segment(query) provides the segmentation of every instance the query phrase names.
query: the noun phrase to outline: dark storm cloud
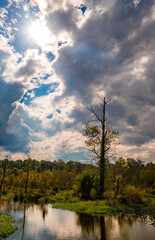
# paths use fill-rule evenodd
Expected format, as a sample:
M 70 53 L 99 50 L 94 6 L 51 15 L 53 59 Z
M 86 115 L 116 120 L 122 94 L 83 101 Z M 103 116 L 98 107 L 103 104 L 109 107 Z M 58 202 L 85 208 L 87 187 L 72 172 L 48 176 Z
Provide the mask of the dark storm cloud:
M 74 28 L 70 22 L 68 29 L 72 29 L 73 38 L 75 42 L 72 46 L 61 49 L 57 60 L 54 65 L 55 71 L 63 80 L 66 88 L 64 95 L 73 95 L 80 101 L 86 105 L 90 105 L 95 95 L 97 90 L 103 90 L 108 94 L 115 96 L 120 100 L 116 103 L 111 105 L 108 110 L 110 115 L 113 117 L 117 111 L 117 119 L 121 119 L 127 124 L 126 129 L 121 127 L 124 125 L 120 123 L 119 129 L 122 134 L 126 132 L 126 142 L 130 144 L 135 144 L 139 145 L 149 141 L 155 137 L 155 132 L 153 122 L 148 120 L 155 117 L 155 109 L 150 109 L 155 103 L 155 98 L 154 94 L 155 86 L 155 70 L 154 66 L 155 60 L 155 53 L 154 49 L 155 39 L 155 20 L 151 17 L 154 4 L 153 0 L 148 1 L 144 0 L 140 1 L 136 8 L 132 0 L 125 1 L 117 0 L 110 10 L 102 13 L 101 11 L 93 12 L 91 16 L 80 29 Z M 134 69 L 139 68 L 140 63 L 142 70 L 140 75 L 131 73 Z M 144 56 L 149 59 L 142 64 L 141 61 Z M 146 131 L 151 125 L 152 133 Z M 128 129 L 128 125 L 133 126 L 134 130 Z M 148 116 L 143 120 L 145 114 L 145 110 Z M 72 16 L 70 12 L 68 16 Z M 79 113 L 79 120 L 81 113 Z
M 131 134 L 129 136 L 124 138 L 126 144 L 133 145 L 141 146 L 141 145 L 146 143 L 150 141 L 151 139 L 149 137 L 142 134 L 137 134 L 139 135 L 134 134 L 134 138 Z
M 107 105 L 107 111 L 111 118 L 124 119 L 124 118 L 126 115 L 126 111 L 127 111 L 124 105 L 120 102 L 116 100 L 112 100 L 111 104 Z
M 76 23 L 76 17 L 72 9 L 70 9 L 66 11 L 64 10 L 60 10 L 56 11 L 53 13 L 49 14 L 49 16 L 47 18 L 48 26 L 51 30 L 53 33 L 57 34 L 64 30 L 69 31 L 74 31 L 72 30 L 76 28 L 75 21 Z
M 141 28 L 143 18 L 149 16 L 153 2 L 152 0 L 145 7 L 146 2 L 135 8 L 132 1 L 116 1 L 115 5 L 110 12 L 103 14 L 93 14 L 83 27 L 79 30 L 71 29 L 74 33 L 74 38 L 76 43 L 72 47 L 68 47 L 61 50 L 58 60 L 54 65 L 56 72 L 62 76 L 65 82 L 67 88 L 66 90 L 66 94 L 72 94 L 72 92 L 77 93 L 84 98 L 86 93 L 91 95 L 91 88 L 95 85 L 100 85 L 102 80 L 103 85 L 116 84 L 116 83 L 112 81 L 108 83 L 103 79 L 100 78 L 100 76 L 104 77 L 114 75 L 122 72 L 125 63 L 126 66 L 126 61 L 130 61 L 127 64 L 132 62 L 140 53 L 142 56 L 142 51 L 147 51 L 146 41 L 149 38 L 145 31 L 147 27 Z M 128 40 L 131 34 L 135 34 L 134 40 Z M 153 27 L 150 23 L 150 28 L 151 40 Z M 139 39 L 139 32 L 137 32 L 140 27 L 141 31 L 140 36 L 142 40 Z M 118 53 L 114 51 L 117 46 L 119 49 Z M 133 4 L 128 5 L 129 2 Z
M 60 56 L 58 60 L 54 65 L 56 72 L 62 76 L 65 83 L 66 90 L 65 94 L 68 95 L 75 95 L 80 98 L 84 100 L 84 103 L 90 101 L 90 96 L 92 96 L 93 92 L 93 90 L 91 84 L 98 84 L 100 83 L 100 78 L 98 83 L 97 78 L 103 70 L 108 71 L 105 66 L 104 66 L 100 64 L 104 59 L 105 57 L 100 54 L 99 52 L 93 51 L 93 49 L 86 46 L 82 46 L 76 45 L 72 48 L 73 47 L 68 47 L 62 50 L 60 54 Z
M 20 151 L 24 151 L 24 153 L 27 149 L 28 139 L 28 129 L 24 126 L 22 127 L 22 131 L 24 135 L 25 136 L 21 139 L 18 138 L 18 131 L 14 134 L 8 132 L 8 123 L 10 115 L 12 114 L 15 108 L 15 104 L 14 106 L 15 101 L 19 100 L 21 97 L 23 93 L 23 87 L 21 84 L 17 83 L 10 84 L 5 82 L 1 79 L 0 80 L 0 128 L 0 145 L 2 146 L 7 150 L 14 152 Z
M 79 109 L 75 108 L 69 116 L 71 119 L 74 119 L 74 124 L 78 124 L 80 122 L 81 124 L 81 122 L 85 123 L 88 119 L 89 111 L 86 107 L 86 109 Z
M 136 114 L 132 114 L 134 115 L 130 115 L 127 120 L 127 123 L 131 126 L 136 126 L 138 123 L 138 118 Z

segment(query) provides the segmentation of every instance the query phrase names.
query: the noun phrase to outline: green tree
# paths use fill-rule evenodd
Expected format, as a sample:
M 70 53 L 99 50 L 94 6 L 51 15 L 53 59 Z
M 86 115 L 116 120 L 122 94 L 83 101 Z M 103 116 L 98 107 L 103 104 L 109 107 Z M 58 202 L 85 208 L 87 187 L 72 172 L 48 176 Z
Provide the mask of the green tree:
M 126 179 L 128 183 L 137 187 L 141 185 L 142 184 L 141 182 L 140 173 L 141 171 L 144 167 L 144 165 L 141 160 L 136 160 L 133 158 L 127 158 L 127 163 L 128 167 L 126 177 Z
M 116 184 L 115 182 L 116 187 L 115 194 L 115 198 L 116 198 L 118 193 L 120 189 L 121 183 L 123 182 L 124 178 L 123 178 L 126 171 L 127 171 L 128 167 L 126 163 L 124 158 L 120 157 L 116 162 L 113 168 L 113 173 L 115 178 Z
M 142 183 L 144 187 L 145 188 L 151 188 L 151 187 L 155 188 L 155 163 L 154 165 L 152 162 L 148 163 L 147 163 L 144 169 L 143 167 L 140 171 L 140 178 Z
M 89 172 L 85 172 L 79 177 L 77 189 L 78 193 L 80 193 L 82 199 L 86 199 L 86 200 L 90 199 L 90 194 L 93 187 L 93 178 L 94 176 Z

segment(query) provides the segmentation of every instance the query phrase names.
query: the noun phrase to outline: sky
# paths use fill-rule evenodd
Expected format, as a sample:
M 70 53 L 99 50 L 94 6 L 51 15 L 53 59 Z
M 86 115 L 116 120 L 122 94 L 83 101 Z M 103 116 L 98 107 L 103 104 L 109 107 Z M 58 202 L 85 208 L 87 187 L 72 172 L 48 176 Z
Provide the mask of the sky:
M 147 162 L 154 162 L 155 150 L 155 49 L 155 0 L 149 0 L 40 0 L 0 0 L 0 158 L 8 157 L 10 159 L 25 159 L 28 155 L 38 160 L 44 159 L 51 161 L 58 159 L 86 162 L 92 158 L 86 148 L 83 133 L 83 124 L 92 117 L 87 108 L 92 105 L 97 107 L 100 101 L 100 97 L 112 96 L 112 100 L 107 106 L 107 114 L 113 127 L 119 131 L 119 145 L 116 151 L 116 157 L 131 157 Z

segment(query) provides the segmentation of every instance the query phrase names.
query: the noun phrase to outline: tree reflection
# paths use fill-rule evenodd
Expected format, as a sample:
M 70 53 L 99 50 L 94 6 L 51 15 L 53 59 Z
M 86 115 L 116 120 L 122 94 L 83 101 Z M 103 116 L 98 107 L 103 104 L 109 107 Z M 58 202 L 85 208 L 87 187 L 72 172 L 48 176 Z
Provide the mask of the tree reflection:
M 79 226 L 80 224 L 83 234 L 90 236 L 94 236 L 96 240 L 97 239 L 102 240 L 107 240 L 106 236 L 106 232 L 105 217 L 103 216 L 94 216 L 86 214 L 78 213 L 77 216 L 78 216 L 77 223 Z
M 94 217 L 89 215 L 83 214 L 78 214 L 78 222 L 81 226 L 82 227 L 82 231 L 87 233 L 89 235 L 90 233 L 94 233 L 94 225 L 95 225 L 94 221 Z
M 23 238 L 24 234 L 25 227 L 26 217 L 26 204 L 24 204 L 23 214 L 23 218 L 22 229 L 21 240 Z
M 45 222 L 45 218 L 48 213 L 48 210 L 47 205 L 42 205 L 40 206 L 42 213 L 42 217 Z
M 100 230 L 100 238 L 98 239 L 102 240 L 106 240 L 107 239 L 106 236 L 106 228 L 105 221 L 105 217 L 101 216 L 100 219 L 99 223 L 101 224 L 99 224 Z

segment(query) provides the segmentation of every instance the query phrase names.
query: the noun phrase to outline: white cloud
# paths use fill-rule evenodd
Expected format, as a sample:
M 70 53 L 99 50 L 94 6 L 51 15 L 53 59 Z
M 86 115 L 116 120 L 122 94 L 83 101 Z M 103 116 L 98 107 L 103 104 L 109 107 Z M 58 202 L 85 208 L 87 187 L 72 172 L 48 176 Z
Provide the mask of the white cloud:
M 66 154 L 70 155 L 73 153 L 80 153 L 85 151 L 84 137 L 78 132 L 73 129 L 69 129 L 71 130 L 63 130 L 60 132 L 59 132 L 52 137 L 48 138 L 44 136 L 43 138 L 42 136 L 42 141 L 36 142 L 31 142 L 30 147 L 31 145 L 31 154 L 38 159 L 47 159 L 52 160 L 57 159 Z
M 5 25 L 5 21 L 7 17 L 8 12 L 7 9 L 3 8 L 1 8 L 0 11 L 0 27 L 4 27 Z
M 154 78 L 155 74 L 154 45 L 155 34 L 154 27 L 154 2 L 150 0 L 143 5 L 141 0 L 134 0 L 129 4 L 125 1 L 110 0 L 102 1 L 96 1 L 90 0 L 85 3 L 81 1 L 62 0 L 56 1 L 36 0 L 30 2 L 31 6 L 38 5 L 40 10 L 33 13 L 34 20 L 29 24 L 36 23 L 35 28 L 40 29 L 35 31 L 36 39 L 32 32 L 30 37 L 26 28 L 28 40 L 38 45 L 22 51 L 15 50 L 14 45 L 15 34 L 11 29 L 17 27 L 17 21 L 15 17 L 10 18 L 11 25 L 5 22 L 9 11 L 3 8 L 0 15 L 1 21 L 0 26 L 5 30 L 6 36 L 0 35 L 0 71 L 3 85 L 10 90 L 14 85 L 18 90 L 18 97 L 13 97 L 7 105 L 9 111 L 0 116 L 5 122 L 5 130 L 14 135 L 19 145 L 18 151 L 20 151 L 20 145 L 18 140 L 23 141 L 23 147 L 32 147 L 33 155 L 37 151 L 44 158 L 50 158 L 61 157 L 59 153 L 65 156 L 70 153 L 83 151 L 84 143 L 82 136 L 82 123 L 89 118 L 89 113 L 85 110 L 87 105 L 98 103 L 98 95 L 113 95 L 115 99 L 108 109 L 109 116 L 113 118 L 121 136 L 121 142 L 120 152 L 123 156 L 129 154 L 140 158 L 140 151 L 142 147 L 141 156 L 145 161 L 148 156 L 152 160 L 155 135 L 154 127 L 155 115 L 154 105 L 155 101 L 154 93 L 155 89 Z M 16 1 L 18 9 L 25 10 L 29 19 L 31 9 L 27 5 L 21 5 L 22 1 Z M 38 97 L 36 88 L 46 87 L 48 83 L 50 88 Z M 46 55 L 50 51 L 56 58 L 50 62 Z M 19 103 L 25 93 L 28 103 Z M 87 8 L 83 15 L 81 9 L 81 4 L 85 4 Z M 55 82 L 60 85 L 51 92 Z M 25 133 L 25 143 L 22 138 L 22 133 Z M 19 10 L 16 16 L 22 13 Z
M 42 81 L 42 79 L 46 74 L 50 74 L 50 76 L 53 72 L 51 65 L 46 56 L 44 53 L 40 54 L 39 54 L 38 50 L 32 49 L 34 50 L 27 50 L 24 54 L 24 56 L 14 52 L 13 48 L 8 45 L 6 44 L 1 45 L 5 51 L 7 57 L 4 59 L 2 61 L 5 66 L 2 75 L 6 82 L 14 82 L 18 81 L 22 83 L 22 84 L 26 86 L 26 85 L 32 88 L 34 86 L 31 82 L 32 78 L 36 78 L 38 79 L 38 83 L 39 85 L 39 80 Z M 19 58 L 20 60 L 19 64 L 18 62 Z

